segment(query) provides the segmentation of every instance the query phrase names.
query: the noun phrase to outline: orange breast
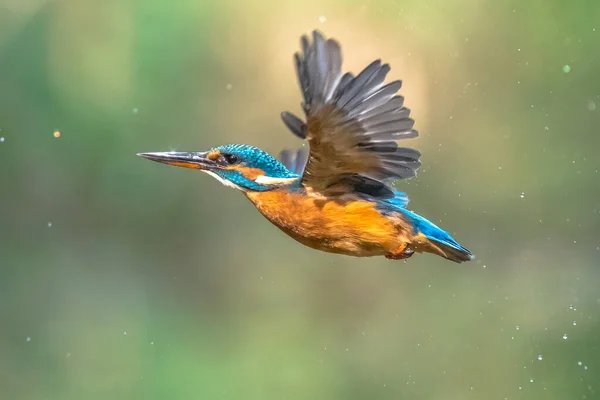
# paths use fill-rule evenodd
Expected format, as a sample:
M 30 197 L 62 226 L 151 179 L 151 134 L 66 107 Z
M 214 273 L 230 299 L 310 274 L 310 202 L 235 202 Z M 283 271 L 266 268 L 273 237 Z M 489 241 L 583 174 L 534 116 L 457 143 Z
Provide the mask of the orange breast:
M 402 233 L 399 229 L 398 224 L 384 216 L 376 209 L 374 203 L 361 201 L 348 201 L 344 202 L 334 201 L 290 193 L 284 190 L 266 192 L 251 192 L 246 195 L 264 216 L 283 231 L 298 241 L 310 247 L 328 252 L 358 256 L 367 256 L 382 255 L 394 250 L 402 243 Z

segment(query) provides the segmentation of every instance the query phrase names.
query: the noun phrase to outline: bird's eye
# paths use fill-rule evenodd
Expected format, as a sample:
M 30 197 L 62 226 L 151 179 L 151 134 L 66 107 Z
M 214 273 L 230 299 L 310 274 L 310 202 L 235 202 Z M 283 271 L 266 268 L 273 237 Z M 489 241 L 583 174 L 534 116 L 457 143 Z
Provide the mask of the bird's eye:
M 223 158 L 226 163 L 230 165 L 231 165 L 235 164 L 239 162 L 239 157 L 233 154 L 223 154 Z

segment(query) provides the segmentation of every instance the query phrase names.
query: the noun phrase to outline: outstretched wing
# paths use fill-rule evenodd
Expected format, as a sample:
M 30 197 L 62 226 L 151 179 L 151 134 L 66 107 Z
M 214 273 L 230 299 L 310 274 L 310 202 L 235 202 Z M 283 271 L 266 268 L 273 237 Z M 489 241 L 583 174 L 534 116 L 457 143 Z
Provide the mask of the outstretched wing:
M 308 160 L 302 176 L 302 184 L 320 192 L 331 194 L 357 191 L 380 197 L 393 197 L 393 191 L 385 184 L 386 180 L 413 177 L 420 164 L 420 153 L 413 149 L 398 147 L 397 140 L 416 137 L 418 133 L 413 128 L 414 122 L 409 116 L 410 110 L 403 106 L 403 97 L 396 95 L 401 86 L 401 81 L 395 81 L 384 85 L 385 78 L 391 67 L 377 59 L 355 77 L 351 73 L 341 74 L 342 57 L 339 44 L 333 39 L 326 40 L 319 32 L 314 30 L 312 44 L 306 35 L 301 38 L 302 52 L 295 55 L 297 73 L 304 100 L 302 104 L 306 117 L 306 122 L 288 112 L 281 113 L 284 123 L 296 136 L 309 141 L 310 149 Z

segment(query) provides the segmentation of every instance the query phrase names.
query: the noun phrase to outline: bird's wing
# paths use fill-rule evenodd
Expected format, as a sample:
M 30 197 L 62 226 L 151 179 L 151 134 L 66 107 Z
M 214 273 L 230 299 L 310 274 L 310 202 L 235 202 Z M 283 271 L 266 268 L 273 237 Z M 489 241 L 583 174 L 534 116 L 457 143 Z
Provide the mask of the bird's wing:
M 308 157 L 308 150 L 305 146 L 295 151 L 287 149 L 282 150 L 280 154 L 280 160 L 286 167 L 289 171 L 295 174 L 300 175 L 302 174 L 306 165 Z
M 395 81 L 384 85 L 384 80 L 391 67 L 377 59 L 355 77 L 351 73 L 341 74 L 342 57 L 339 44 L 333 39 L 326 40 L 319 32 L 314 31 L 312 43 L 306 35 L 301 38 L 302 51 L 295 54 L 297 74 L 304 100 L 302 104 L 306 117 L 305 121 L 288 112 L 281 113 L 284 123 L 296 136 L 308 140 L 310 147 L 307 163 L 302 175 L 302 184 L 322 193 L 340 193 L 357 191 L 380 197 L 393 197 L 393 191 L 385 184 L 386 180 L 408 178 L 414 176 L 420 164 L 420 153 L 414 149 L 398 147 L 397 140 L 416 137 L 418 133 L 413 128 L 414 122 L 409 116 L 410 110 L 402 106 L 404 98 L 396 94 L 401 86 L 401 81 Z

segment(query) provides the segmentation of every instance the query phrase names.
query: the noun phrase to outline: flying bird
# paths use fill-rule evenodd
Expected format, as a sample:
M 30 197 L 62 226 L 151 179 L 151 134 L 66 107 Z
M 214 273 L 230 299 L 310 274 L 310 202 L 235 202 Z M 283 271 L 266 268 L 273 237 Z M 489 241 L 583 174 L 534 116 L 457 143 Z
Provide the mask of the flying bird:
M 212 176 L 225 185 L 240 190 L 269 221 L 292 238 L 309 247 L 326 252 L 359 257 L 383 256 L 393 260 L 407 259 L 415 253 L 432 253 L 458 263 L 474 259 L 472 254 L 449 234 L 428 220 L 407 209 L 409 200 L 406 194 L 395 189 L 390 183 L 394 180 L 412 178 L 421 164 L 419 152 L 411 148 L 399 147 L 397 141 L 419 136 L 402 97 L 398 94 L 402 81 L 383 83 L 391 67 L 377 59 L 355 76 L 351 72 L 342 73 L 342 56 L 340 46 L 335 39 L 326 39 L 319 31 L 313 31 L 312 40 L 307 36 L 301 37 L 301 51 L 295 54 L 295 65 L 303 100 L 304 120 L 287 111 L 281 114 L 282 121 L 295 136 L 308 142 L 308 150 L 304 147 L 297 151 L 283 150 L 278 160 L 263 150 L 249 145 L 232 144 L 216 147 L 204 152 L 158 152 L 137 154 L 150 160 L 174 166 L 197 169 Z

